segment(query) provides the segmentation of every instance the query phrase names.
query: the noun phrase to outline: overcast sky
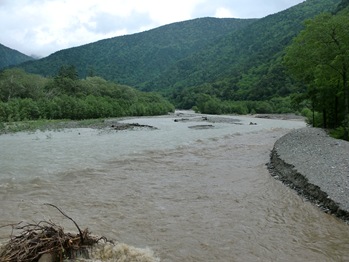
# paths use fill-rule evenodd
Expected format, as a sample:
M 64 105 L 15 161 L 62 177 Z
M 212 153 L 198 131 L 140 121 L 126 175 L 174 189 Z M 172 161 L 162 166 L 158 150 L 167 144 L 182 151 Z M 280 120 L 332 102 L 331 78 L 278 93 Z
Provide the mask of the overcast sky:
M 283 10 L 300 3 L 305 0 L 0 0 L 0 43 L 6 46 L 19 51 L 28 55 L 45 56 L 59 50 L 92 42 L 111 37 L 140 32 L 174 22 L 187 20 L 200 17 L 260 18 Z

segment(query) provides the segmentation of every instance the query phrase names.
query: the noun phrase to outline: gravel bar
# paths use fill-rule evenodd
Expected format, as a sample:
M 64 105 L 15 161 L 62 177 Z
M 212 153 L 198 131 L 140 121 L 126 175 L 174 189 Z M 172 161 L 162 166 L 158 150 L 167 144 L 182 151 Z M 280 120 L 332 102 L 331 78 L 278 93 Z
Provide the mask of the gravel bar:
M 333 214 L 349 223 L 349 142 L 332 138 L 328 136 L 324 130 L 313 128 L 303 128 L 294 130 L 279 139 L 275 144 L 271 154 L 271 159 L 269 165 L 269 169 L 272 175 L 286 184 L 327 212 Z

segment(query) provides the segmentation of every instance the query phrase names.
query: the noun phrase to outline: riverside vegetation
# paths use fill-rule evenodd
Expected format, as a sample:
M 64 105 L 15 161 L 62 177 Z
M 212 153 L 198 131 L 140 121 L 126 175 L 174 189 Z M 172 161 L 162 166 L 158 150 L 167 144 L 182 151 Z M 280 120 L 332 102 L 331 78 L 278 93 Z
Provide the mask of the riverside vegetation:
M 56 119 L 64 119 L 77 120 L 110 117 L 136 116 L 149 115 L 159 115 L 174 111 L 173 105 L 166 100 L 159 94 L 142 92 L 128 86 L 115 84 L 100 77 L 88 77 L 84 79 L 79 79 L 74 66 L 61 67 L 56 77 L 51 78 L 47 78 L 37 75 L 27 73 L 20 69 L 10 69 L 2 71 L 0 75 L 0 122 L 7 122 L 31 120 Z
M 122 116 L 149 115 L 161 114 L 173 111 L 174 107 L 184 109 L 193 109 L 198 112 L 212 114 L 297 113 L 306 116 L 309 124 L 332 129 L 337 137 L 348 138 L 349 93 L 348 80 L 349 57 L 348 0 L 308 0 L 300 4 L 281 12 L 259 19 L 227 19 L 203 18 L 171 24 L 141 33 L 108 39 L 82 46 L 59 51 L 45 58 L 16 65 L 26 71 L 14 68 L 4 70 L 0 76 L 0 121 L 12 121 L 36 119 L 80 119 Z

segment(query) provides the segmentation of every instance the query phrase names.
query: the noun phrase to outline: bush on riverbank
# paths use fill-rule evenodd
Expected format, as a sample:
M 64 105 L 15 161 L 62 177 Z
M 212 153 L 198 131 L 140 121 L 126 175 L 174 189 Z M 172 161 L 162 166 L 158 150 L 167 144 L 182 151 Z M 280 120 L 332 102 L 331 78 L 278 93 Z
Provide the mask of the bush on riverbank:
M 43 119 L 69 119 L 76 120 L 112 117 L 155 115 L 159 115 L 174 111 L 174 106 L 157 93 L 144 93 L 130 87 L 109 82 L 99 77 L 88 77 L 82 80 L 78 79 L 73 68 L 70 67 L 65 69 L 61 69 L 58 75 L 53 79 L 25 73 L 24 71 L 16 69 L 5 70 L 0 73 L 0 122 L 6 122 Z
M 34 132 L 38 130 L 44 131 L 47 130 L 60 130 L 64 128 L 81 128 L 85 127 L 94 128 L 103 128 L 110 125 L 110 123 L 101 117 L 100 119 L 91 119 L 74 121 L 70 120 L 48 120 L 46 119 L 34 120 L 14 121 L 5 123 L 0 121 L 0 134 L 22 132 L 20 131 Z
M 292 107 L 291 100 L 289 97 L 285 98 L 274 98 L 268 101 L 223 101 L 213 96 L 202 94 L 199 98 L 197 104 L 193 109 L 197 112 L 208 114 L 238 114 L 242 115 L 247 114 L 256 114 L 254 113 L 263 114 L 270 114 L 291 113 L 295 111 Z
M 68 119 L 75 120 L 113 117 L 136 116 L 153 115 L 160 115 L 175 111 L 174 108 L 170 103 L 155 95 L 153 98 L 149 94 L 150 100 L 159 100 L 152 102 L 140 97 L 137 102 L 132 102 L 122 99 L 116 99 L 105 97 L 98 97 L 90 95 L 81 98 L 64 95 L 61 96 L 57 96 L 52 99 L 47 99 L 43 98 L 38 100 L 34 100 L 30 98 L 26 98 L 22 99 L 18 98 L 12 99 L 7 102 L 0 102 L 0 122 L 6 122 L 43 119 Z

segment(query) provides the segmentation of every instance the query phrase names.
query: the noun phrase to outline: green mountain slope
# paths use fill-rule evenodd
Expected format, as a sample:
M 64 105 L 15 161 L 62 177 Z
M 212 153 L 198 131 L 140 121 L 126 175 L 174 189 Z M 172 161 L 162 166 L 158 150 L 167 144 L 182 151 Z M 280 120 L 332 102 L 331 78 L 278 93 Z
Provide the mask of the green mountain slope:
M 335 11 L 335 13 L 337 13 L 344 9 L 348 8 L 349 4 L 349 0 L 342 0 L 341 3 L 340 3 Z
M 233 99 L 265 99 L 268 95 L 262 94 L 266 84 L 275 84 L 274 78 L 278 78 L 278 88 L 281 88 L 280 84 L 284 84 L 285 78 L 281 71 L 282 69 L 280 56 L 283 54 L 283 50 L 300 31 L 303 27 L 304 20 L 311 18 L 324 11 L 329 11 L 335 9 L 340 0 L 309 0 L 282 12 L 268 16 L 249 25 L 242 30 L 231 33 L 212 46 L 176 63 L 163 74 L 150 82 L 142 85 L 147 90 L 160 90 L 177 88 L 179 90 L 189 87 L 196 87 L 208 83 L 215 83 L 215 88 L 231 88 L 234 94 Z M 269 90 L 272 95 L 276 90 Z M 259 91 L 253 96 L 250 95 L 256 91 Z
M 20 64 L 27 61 L 33 60 L 33 58 L 23 54 L 18 51 L 15 50 L 7 47 L 1 44 L 0 45 L 0 69 L 10 66 Z
M 174 102 L 180 108 L 190 108 L 200 102 L 200 95 L 204 94 L 220 100 L 268 100 L 280 97 L 286 97 L 295 91 L 294 82 L 286 75 L 282 60 L 285 48 L 290 44 L 292 39 L 302 30 L 304 21 L 324 12 L 333 11 L 337 9 L 339 3 L 347 1 L 333 0 L 308 0 L 298 5 L 273 15 L 260 19 L 228 19 L 204 18 L 171 24 L 141 33 L 108 39 L 78 47 L 62 50 L 40 60 L 25 63 L 20 66 L 28 72 L 51 76 L 56 74 L 62 65 L 75 65 L 80 77 L 96 75 L 118 83 L 130 85 L 145 91 L 158 91 L 164 94 Z
M 80 77 L 84 77 L 88 75 L 97 75 L 109 80 L 115 81 L 119 83 L 137 86 L 141 83 L 149 81 L 159 76 L 172 65 L 178 61 L 199 50 L 202 50 L 212 43 L 228 33 L 243 28 L 255 20 L 203 18 L 182 22 L 174 23 L 141 33 L 112 38 L 104 40 L 78 47 L 62 50 L 38 61 L 27 63 L 22 66 L 28 72 L 46 75 L 55 75 L 62 65 L 74 65 L 77 69 Z

